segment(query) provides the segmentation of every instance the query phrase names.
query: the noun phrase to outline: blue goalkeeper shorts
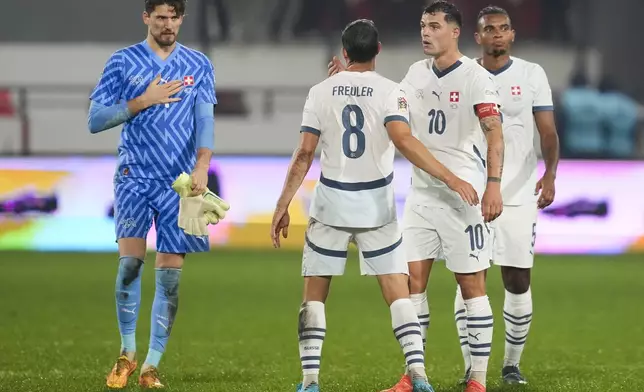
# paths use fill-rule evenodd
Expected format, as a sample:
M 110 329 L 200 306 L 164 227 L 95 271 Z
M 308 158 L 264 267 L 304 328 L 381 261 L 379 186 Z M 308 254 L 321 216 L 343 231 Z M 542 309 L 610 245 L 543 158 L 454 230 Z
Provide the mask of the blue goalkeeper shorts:
M 209 251 L 209 236 L 193 236 L 185 234 L 183 230 L 178 227 L 179 197 L 168 182 L 143 179 L 131 179 L 116 178 L 115 183 L 115 197 L 114 214 L 117 240 L 123 238 L 146 238 L 154 221 L 157 236 L 156 247 L 158 252 L 176 254 L 203 252 Z

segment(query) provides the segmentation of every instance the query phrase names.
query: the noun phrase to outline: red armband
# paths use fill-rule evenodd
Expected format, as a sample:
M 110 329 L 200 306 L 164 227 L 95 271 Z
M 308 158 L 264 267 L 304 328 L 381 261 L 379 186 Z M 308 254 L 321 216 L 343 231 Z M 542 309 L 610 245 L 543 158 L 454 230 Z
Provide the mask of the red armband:
M 475 105 L 475 112 L 478 118 L 481 119 L 494 116 L 499 116 L 500 112 L 497 104 L 493 103 L 484 103 Z

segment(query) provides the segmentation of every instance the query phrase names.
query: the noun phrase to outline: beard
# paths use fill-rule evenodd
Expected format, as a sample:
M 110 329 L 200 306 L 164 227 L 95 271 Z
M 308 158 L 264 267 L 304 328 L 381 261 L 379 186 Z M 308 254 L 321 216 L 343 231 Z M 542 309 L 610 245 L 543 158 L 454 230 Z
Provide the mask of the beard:
M 507 54 L 508 53 L 508 49 L 507 48 L 503 48 L 499 49 L 492 48 L 487 51 L 487 54 L 492 56 L 495 57 L 499 57 Z
M 166 47 L 171 46 L 175 43 L 176 39 L 176 35 L 172 34 L 160 34 L 158 35 L 153 35 L 153 37 L 156 43 L 161 47 Z

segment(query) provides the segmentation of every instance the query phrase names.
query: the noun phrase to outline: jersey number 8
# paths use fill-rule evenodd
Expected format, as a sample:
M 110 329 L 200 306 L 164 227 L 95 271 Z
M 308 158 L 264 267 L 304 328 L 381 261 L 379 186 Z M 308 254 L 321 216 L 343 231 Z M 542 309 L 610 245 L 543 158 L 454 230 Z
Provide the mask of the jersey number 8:
M 343 153 L 349 158 L 354 159 L 360 158 L 364 154 L 366 141 L 365 140 L 365 135 L 363 131 L 364 123 L 364 114 L 360 107 L 356 105 L 346 105 L 342 112 L 342 121 L 344 129 L 342 140 Z M 351 135 L 356 135 L 356 143 L 355 150 L 352 150 L 351 145 Z M 352 124 L 351 117 L 351 113 L 354 113 L 355 117 L 355 125 Z
M 433 109 L 428 113 L 429 117 L 429 134 L 434 133 L 438 135 L 442 135 L 445 131 L 446 127 L 446 118 L 445 113 L 441 110 L 437 110 Z

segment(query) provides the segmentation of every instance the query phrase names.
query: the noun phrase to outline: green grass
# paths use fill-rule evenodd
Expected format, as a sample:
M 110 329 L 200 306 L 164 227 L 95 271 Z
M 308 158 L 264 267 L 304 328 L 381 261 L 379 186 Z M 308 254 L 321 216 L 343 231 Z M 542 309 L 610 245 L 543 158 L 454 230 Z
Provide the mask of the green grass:
M 210 254 L 190 257 L 182 275 L 180 309 L 166 355 L 160 366 L 169 391 L 250 392 L 293 391 L 300 377 L 296 331 L 301 292 L 299 254 L 275 251 L 265 252 L 217 251 Z M 118 354 L 119 342 L 113 294 L 116 269 L 115 254 L 0 253 L 0 391 L 84 391 L 104 391 L 104 377 Z M 535 316 L 521 367 L 531 383 L 524 391 L 644 391 L 644 308 L 642 304 L 644 268 L 641 256 L 617 257 L 539 257 L 533 276 Z M 354 256 L 345 277 L 335 279 L 327 309 L 327 337 L 324 347 L 321 375 L 323 391 L 378 391 L 399 379 L 402 357 L 391 330 L 389 314 L 374 279 L 359 276 Z M 436 267 L 430 282 L 431 326 L 428 339 L 427 368 L 437 392 L 462 390 L 454 385 L 461 373 L 462 361 L 452 315 L 454 280 L 441 264 Z M 499 384 L 500 365 L 503 358 L 504 327 L 501 312 L 503 293 L 497 267 L 490 273 L 489 290 L 495 312 L 495 337 L 487 391 L 514 391 Z M 144 272 L 144 292 L 138 332 L 139 360 L 145 358 L 154 285 L 151 263 Z M 128 390 L 139 390 L 133 378 Z

